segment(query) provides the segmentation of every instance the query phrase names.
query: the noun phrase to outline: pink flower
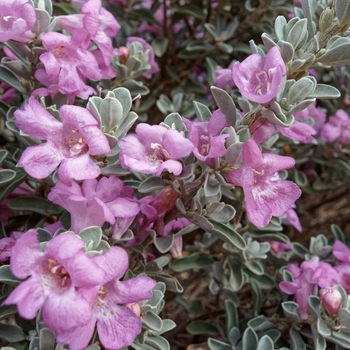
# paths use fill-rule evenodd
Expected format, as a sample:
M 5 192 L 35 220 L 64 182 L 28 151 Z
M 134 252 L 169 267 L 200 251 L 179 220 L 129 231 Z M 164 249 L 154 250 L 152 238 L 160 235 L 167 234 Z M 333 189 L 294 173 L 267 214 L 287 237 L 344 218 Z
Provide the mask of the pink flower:
M 280 216 L 293 206 L 294 202 L 300 197 L 301 191 L 297 185 L 290 181 L 281 180 L 278 174 L 280 170 L 291 168 L 295 163 L 294 158 L 271 154 L 261 154 L 260 150 L 255 141 L 252 139 L 243 144 L 242 153 L 243 151 L 243 164 L 242 168 L 227 172 L 226 176 L 229 182 L 235 185 L 243 187 L 244 194 L 246 199 L 246 207 L 248 218 L 255 226 L 267 226 L 273 216 Z
M 231 88 L 235 85 L 234 84 L 232 73 L 232 65 L 233 67 L 232 63 L 228 68 L 218 69 L 214 72 L 218 74 L 214 80 L 215 87 L 216 86 L 222 89 L 225 89 L 227 86 Z
M 129 168 L 134 171 L 140 172 L 146 174 L 155 174 L 158 176 L 165 170 L 178 176 L 182 171 L 183 166 L 177 159 L 188 156 L 193 151 L 193 145 L 190 140 L 186 139 L 182 134 L 175 130 L 170 130 L 164 127 L 156 125 L 151 126 L 145 123 L 137 124 L 136 130 L 136 134 L 129 134 L 119 141 L 119 146 L 122 150 L 119 155 L 121 164 L 124 169 Z
M 86 325 L 70 329 L 57 334 L 57 341 L 64 344 L 68 344 L 70 350 L 82 350 L 86 348 L 93 334 L 96 323 L 97 329 L 101 343 L 105 348 L 114 349 L 120 349 L 130 345 L 141 331 L 142 322 L 140 316 L 132 310 L 129 304 L 152 298 L 152 290 L 156 283 L 153 279 L 145 276 L 140 276 L 124 281 L 118 281 L 125 273 L 128 267 L 128 258 L 127 254 L 123 249 L 113 246 L 107 253 L 93 257 L 92 260 L 106 271 L 106 275 L 98 290 L 97 296 L 94 301 L 91 318 Z
M 36 21 L 36 13 L 32 3 L 27 0 L 3 0 L 0 4 L 0 42 L 4 42 L 10 40 L 10 39 L 26 43 L 33 39 L 33 34 L 31 30 Z
M 60 108 L 60 116 L 62 123 L 57 120 L 40 105 L 32 96 L 22 111 L 18 109 L 15 113 L 16 123 L 21 130 L 34 138 L 48 141 L 36 146 L 28 147 L 23 153 L 18 163 L 22 165 L 27 173 L 31 176 L 38 179 L 43 179 L 49 175 L 60 165 L 58 172 L 60 180 L 66 184 L 70 184 L 71 179 L 79 180 L 88 179 L 93 179 L 100 175 L 100 169 L 93 161 L 89 155 L 103 155 L 110 152 L 110 148 L 107 139 L 98 127 L 98 123 L 88 110 L 82 107 L 66 105 Z
M 321 139 L 327 142 L 339 141 L 341 143 L 346 144 L 350 142 L 350 119 L 347 113 L 343 110 L 338 110 L 335 115 L 330 117 L 328 123 L 326 123 L 321 127 L 320 134 Z
M 0 240 L 0 262 L 4 262 L 8 260 L 11 257 L 12 253 L 12 249 L 16 243 L 17 240 L 20 239 L 23 234 L 22 232 L 14 231 L 10 234 L 10 236 L 9 237 L 5 237 L 1 239 Z
M 4 83 L 0 83 L 0 91 L 2 91 L 0 97 L 0 101 L 2 101 L 6 103 L 9 103 L 14 97 L 16 93 L 16 91 L 15 89 L 10 87 L 8 84 Z
M 90 42 L 88 34 L 84 29 L 76 29 L 71 38 L 59 33 L 52 32 L 41 34 L 40 39 L 48 52 L 42 54 L 39 58 L 44 65 L 44 69 L 37 69 L 35 76 L 40 82 L 50 88 L 51 84 L 56 85 L 59 92 L 66 95 L 72 95 L 81 97 L 83 99 L 87 99 L 89 95 L 95 92 L 83 82 L 88 78 L 94 81 L 100 80 L 102 75 L 97 62 L 95 58 L 91 52 L 87 50 L 90 46 Z
M 126 231 L 140 210 L 139 205 L 133 198 L 133 189 L 129 186 L 124 186 L 123 181 L 113 175 L 108 178 L 103 176 L 100 180 L 94 179 L 84 180 L 81 187 L 75 182 L 71 182 L 70 187 L 59 180 L 48 195 L 49 200 L 63 207 L 70 212 L 71 218 L 71 227 L 73 231 L 78 233 L 83 229 L 90 226 L 102 226 L 105 221 L 115 226 L 113 232 L 113 238 L 120 238 Z M 126 218 L 128 226 L 124 221 Z
M 222 134 L 218 135 L 227 124 L 225 115 L 219 110 L 215 110 L 213 114 L 209 121 L 191 121 L 185 118 L 182 119 L 190 133 L 190 140 L 194 145 L 193 152 L 197 159 L 205 161 L 209 158 L 221 157 L 225 155 L 227 151 L 225 147 L 225 139 L 230 135 L 226 134 Z
M 334 316 L 338 314 L 341 305 L 342 299 L 341 293 L 336 289 L 331 287 L 324 287 L 326 288 L 322 288 L 319 292 L 320 299 L 323 305 L 327 311 L 329 315 Z
M 272 241 L 268 240 L 266 241 L 270 244 L 270 248 L 272 252 L 278 256 L 282 254 L 287 251 L 290 251 L 291 249 L 291 244 L 289 243 L 284 243 L 276 241 Z
M 175 233 L 192 224 L 187 218 L 181 217 L 182 218 L 177 218 L 171 221 L 167 224 L 164 227 L 163 234 L 164 236 L 168 236 L 171 232 Z M 183 237 L 181 236 L 176 236 L 175 235 L 173 244 L 170 250 L 171 255 L 172 253 L 173 258 L 181 258 L 182 256 L 183 244 Z
M 295 295 L 295 300 L 299 305 L 299 314 L 302 319 L 307 319 L 309 315 L 308 297 L 313 294 L 315 284 L 322 288 L 339 283 L 339 276 L 336 270 L 329 264 L 324 262 L 320 262 L 318 257 L 313 257 L 311 260 L 305 261 L 298 267 L 294 264 L 288 264 L 287 269 L 294 277 L 294 282 L 284 281 L 279 284 L 280 289 L 285 293 L 291 295 Z
M 42 307 L 42 313 L 45 324 L 55 332 L 67 331 L 77 326 L 84 326 L 91 318 L 91 303 L 87 300 L 96 298 L 97 292 L 96 288 L 105 278 L 106 272 L 102 269 L 84 253 L 85 243 L 76 235 L 68 232 L 57 236 L 47 243 L 44 253 L 41 251 L 36 230 L 32 229 L 23 235 L 12 249 L 11 265 L 10 270 L 17 278 L 24 279 L 31 276 L 20 284 L 8 297 L 3 304 L 17 304 L 19 313 L 23 318 L 30 319 L 34 318 L 38 310 Z M 79 290 L 84 287 L 84 293 Z
M 316 130 L 311 126 L 306 123 L 302 122 L 299 121 L 295 119 L 292 125 L 289 127 L 276 126 L 277 128 L 281 133 L 283 135 L 289 138 L 306 144 L 307 143 L 311 143 L 313 139 L 313 137 L 316 133 Z
M 291 209 L 297 207 L 294 205 L 293 204 L 292 208 L 288 209 L 285 213 L 282 219 L 283 221 L 284 222 L 292 226 L 297 230 L 300 232 L 302 232 L 302 228 L 297 212 L 293 209 Z
M 68 31 L 71 32 L 78 28 L 84 28 L 89 34 L 91 39 L 95 41 L 101 52 L 104 60 L 104 63 L 109 66 L 111 57 L 116 55 L 117 51 L 112 47 L 112 38 L 116 36 L 120 29 L 120 26 L 113 15 L 102 7 L 101 0 L 89 0 L 82 5 L 81 14 L 73 14 L 66 16 L 61 16 L 57 17 L 57 24 Z
M 348 295 L 349 293 L 350 295 L 350 263 L 346 262 L 342 262 L 335 266 L 334 269 L 339 275 L 339 284 L 344 288 Z
M 339 240 L 336 240 L 333 245 L 332 247 L 332 251 L 335 258 L 343 262 L 350 263 L 350 248 Z
M 286 67 L 279 48 L 275 45 L 267 54 L 264 61 L 259 53 L 252 54 L 242 62 L 236 62 L 232 68 L 233 80 L 243 97 L 251 101 L 263 104 L 269 104 L 276 96 L 279 91 L 282 84 L 283 77 L 286 73 Z

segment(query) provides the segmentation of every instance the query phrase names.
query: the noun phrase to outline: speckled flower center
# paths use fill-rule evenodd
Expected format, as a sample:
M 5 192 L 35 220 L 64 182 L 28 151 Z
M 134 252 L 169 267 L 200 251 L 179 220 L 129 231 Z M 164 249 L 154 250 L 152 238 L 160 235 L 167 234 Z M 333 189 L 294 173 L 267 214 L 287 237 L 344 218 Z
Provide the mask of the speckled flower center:
M 74 158 L 84 154 L 88 152 L 88 146 L 83 137 L 80 133 L 78 129 L 74 129 L 67 127 L 64 129 L 63 138 L 63 145 L 62 150 L 65 155 Z
M 50 258 L 49 258 L 44 265 L 44 272 L 45 272 L 43 276 L 44 281 L 44 285 L 47 286 L 54 287 L 59 290 L 65 289 L 70 285 L 71 281 L 70 277 L 67 271 L 57 260 Z
M 150 148 L 154 151 L 147 155 L 149 161 L 154 162 L 161 163 L 170 159 L 171 157 L 167 150 L 160 144 L 158 143 L 151 143 L 151 144 Z

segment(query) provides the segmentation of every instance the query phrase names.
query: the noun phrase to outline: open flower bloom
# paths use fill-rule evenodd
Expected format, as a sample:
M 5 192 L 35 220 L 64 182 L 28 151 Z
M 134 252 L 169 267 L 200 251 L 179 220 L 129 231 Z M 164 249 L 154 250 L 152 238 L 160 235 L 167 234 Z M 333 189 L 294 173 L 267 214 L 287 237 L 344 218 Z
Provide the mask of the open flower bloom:
M 101 0 L 89 0 L 82 5 L 81 14 L 73 14 L 65 16 L 61 16 L 57 17 L 57 25 L 58 25 L 72 33 L 76 28 L 83 28 L 88 32 L 91 39 L 94 40 L 101 51 L 105 64 L 109 66 L 111 57 L 117 54 L 117 51 L 113 47 L 111 38 L 115 37 L 120 30 L 120 26 L 112 14 L 108 11 L 102 8 Z
M 94 179 L 84 180 L 81 187 L 75 182 L 72 182 L 70 186 L 58 181 L 49 194 L 47 199 L 63 207 L 70 212 L 72 228 L 73 232 L 79 232 L 83 229 L 90 226 L 102 226 L 106 221 L 112 225 L 123 219 L 127 219 L 130 224 L 140 210 L 137 201 L 133 199 L 133 189 L 129 186 L 124 186 L 123 182 L 113 174 L 108 178 L 103 176 L 100 180 Z M 123 228 L 122 235 L 127 230 L 128 226 Z M 119 222 L 118 229 L 121 226 Z
M 260 150 L 253 138 L 243 144 L 242 152 L 243 154 L 243 164 L 242 168 L 227 172 L 226 176 L 229 182 L 235 185 L 242 186 L 246 200 L 246 209 L 249 220 L 256 226 L 267 226 L 273 216 L 280 216 L 293 206 L 294 202 L 300 197 L 301 191 L 297 185 L 290 181 L 281 180 L 277 171 L 290 168 L 295 164 L 294 158 L 272 154 L 261 154 Z
M 309 315 L 309 310 L 308 297 L 313 294 L 315 285 L 317 285 L 323 288 L 337 284 L 339 281 L 339 275 L 331 265 L 325 262 L 320 262 L 318 257 L 313 257 L 311 260 L 305 261 L 299 267 L 294 264 L 287 264 L 287 270 L 294 276 L 294 281 L 284 281 L 279 284 L 280 289 L 285 293 L 289 295 L 295 295 L 295 301 L 299 306 L 299 315 L 302 320 L 307 319 Z
M 110 148 L 107 139 L 98 127 L 98 122 L 87 109 L 81 107 L 68 105 L 62 106 L 60 110 L 60 117 L 63 122 L 60 122 L 44 109 L 38 101 L 31 97 L 23 110 L 18 110 L 15 112 L 16 124 L 21 130 L 34 138 L 48 141 L 36 146 L 28 147 L 23 153 L 18 163 L 22 165 L 27 173 L 31 176 L 38 179 L 43 179 L 49 175 L 60 165 L 58 172 L 60 180 L 69 185 L 72 179 L 80 180 L 95 178 L 101 174 L 100 168 L 93 161 L 89 155 L 103 155 L 110 152 Z
M 152 298 L 152 290 L 155 286 L 156 282 L 152 279 L 146 276 L 138 276 L 125 281 L 118 281 L 125 273 L 128 267 L 128 257 L 126 252 L 121 248 L 114 246 L 107 253 L 93 257 L 92 260 L 106 271 L 106 275 L 98 290 L 97 296 L 94 301 L 92 312 L 92 316 L 88 323 L 84 326 L 62 332 L 57 332 L 57 341 L 63 344 L 68 344 L 70 350 L 84 350 L 88 344 L 93 334 L 96 323 L 100 341 L 104 347 L 110 349 L 120 349 L 131 344 L 141 331 L 142 322 L 140 316 L 135 313 L 127 304 L 135 303 Z
M 40 38 L 47 52 L 40 55 L 39 59 L 43 63 L 44 67 L 36 71 L 35 77 L 50 90 L 50 84 L 57 85 L 59 92 L 66 95 L 72 95 L 87 99 L 94 91 L 91 87 L 90 88 L 83 82 L 88 78 L 94 81 L 98 81 L 103 77 L 95 58 L 92 53 L 88 50 L 91 44 L 88 32 L 84 29 L 75 29 L 71 38 L 60 33 L 50 32 L 42 34 Z
M 182 119 L 190 133 L 190 140 L 194 145 L 193 152 L 197 159 L 205 161 L 209 158 L 223 157 L 226 154 L 225 139 L 230 135 L 226 134 L 218 135 L 227 124 L 225 115 L 219 110 L 215 110 L 213 114 L 209 121 L 194 121 L 192 122 L 186 118 Z
M 85 243 L 77 235 L 68 232 L 57 236 L 47 243 L 44 252 L 41 252 L 36 230 L 31 229 L 20 238 L 12 249 L 11 264 L 10 269 L 15 276 L 21 279 L 29 278 L 16 287 L 4 302 L 5 305 L 17 304 L 19 314 L 24 318 L 31 319 L 35 317 L 38 310 L 42 307 L 42 315 L 46 325 L 55 332 L 67 331 L 75 327 L 85 325 L 91 318 L 91 304 L 88 300 L 96 298 L 97 292 L 96 286 L 100 285 L 105 278 L 106 272 L 84 253 Z M 79 287 L 85 287 L 83 295 Z
M 119 155 L 120 161 L 123 168 L 129 168 L 135 171 L 147 174 L 155 174 L 158 176 L 165 170 L 178 176 L 182 171 L 182 163 L 176 159 L 189 156 L 193 149 L 193 145 L 190 140 L 186 139 L 182 134 L 175 130 L 170 130 L 162 126 L 156 125 L 151 126 L 145 123 L 137 124 L 136 130 L 136 134 L 130 134 L 124 137 L 118 144 L 122 151 Z
M 262 104 L 268 104 L 275 98 L 281 87 L 284 75 L 286 75 L 286 67 L 279 48 L 276 46 L 269 50 L 264 60 L 264 61 L 259 53 L 252 54 L 243 61 L 241 62 L 236 62 L 232 67 L 233 80 L 243 97 L 251 101 Z
M 25 43 L 31 41 L 33 38 L 33 34 L 31 30 L 36 21 L 36 13 L 32 3 L 27 0 L 6 0 L 0 2 L 0 42 L 4 42 L 11 39 Z
M 343 110 L 338 110 L 335 115 L 330 117 L 328 123 L 326 123 L 321 127 L 320 134 L 321 139 L 327 142 L 339 141 L 341 143 L 345 144 L 350 142 L 350 118 L 348 114 Z

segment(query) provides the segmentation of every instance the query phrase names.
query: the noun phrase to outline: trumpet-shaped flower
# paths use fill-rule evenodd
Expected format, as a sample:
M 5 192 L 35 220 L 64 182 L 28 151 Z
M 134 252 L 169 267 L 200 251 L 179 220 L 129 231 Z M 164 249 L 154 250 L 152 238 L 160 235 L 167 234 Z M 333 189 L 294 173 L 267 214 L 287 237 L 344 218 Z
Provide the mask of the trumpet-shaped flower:
M 107 273 L 95 262 L 84 253 L 85 243 L 76 235 L 72 233 L 65 233 L 57 236 L 47 243 L 44 253 L 40 250 L 40 246 L 35 229 L 31 229 L 20 238 L 12 249 L 11 264 L 10 269 L 15 276 L 21 279 L 29 278 L 16 287 L 4 302 L 5 305 L 17 304 L 19 313 L 23 318 L 30 319 L 34 318 L 38 310 L 42 307 L 42 313 L 45 324 L 55 332 L 67 331 L 75 327 L 85 325 L 91 318 L 91 302 L 97 295 L 97 286 L 101 284 L 105 278 Z
M 264 61 L 259 53 L 252 54 L 242 62 L 236 62 L 232 68 L 233 79 L 235 84 L 238 88 L 243 97 L 251 101 L 262 104 L 268 104 L 275 98 L 281 87 L 284 75 L 286 74 L 286 67 L 279 48 L 276 46 L 269 50 L 264 60 Z
M 33 34 L 31 30 L 36 21 L 36 13 L 34 8 L 32 4 L 27 0 L 6 0 L 0 2 L 0 42 L 4 42 L 11 39 L 25 43 L 31 41 L 33 38 Z
M 102 226 L 104 222 L 108 222 L 112 225 L 126 218 L 131 222 L 139 212 L 139 205 L 136 200 L 133 200 L 133 189 L 129 186 L 124 186 L 123 181 L 113 175 L 108 178 L 104 177 L 99 180 L 95 179 L 84 180 L 81 187 L 76 182 L 72 182 L 71 187 L 59 181 L 55 185 L 48 196 L 49 200 L 63 207 L 70 212 L 72 228 L 73 232 L 79 232 L 83 229 L 90 226 Z M 122 225 L 117 225 L 118 231 L 122 229 L 122 235 L 126 231 L 128 227 L 119 227 Z
M 323 125 L 320 131 L 320 135 L 321 139 L 327 142 L 339 141 L 341 143 L 346 144 L 350 142 L 350 119 L 348 114 L 343 110 L 338 110 L 335 115 L 330 117 L 328 122 Z
M 294 276 L 294 281 L 284 281 L 279 284 L 280 289 L 285 293 L 289 295 L 295 295 L 295 300 L 299 307 L 299 314 L 302 319 L 307 319 L 309 315 L 308 297 L 313 294 L 315 285 L 317 285 L 323 288 L 339 283 L 339 276 L 336 270 L 329 264 L 325 262 L 320 262 L 318 257 L 313 257 L 311 260 L 305 261 L 299 267 L 294 264 L 287 264 L 287 270 Z
M 118 144 L 122 151 L 119 155 L 120 161 L 123 168 L 129 168 L 135 171 L 147 174 L 155 174 L 158 176 L 165 170 L 178 176 L 182 170 L 182 164 L 177 159 L 190 155 L 193 149 L 193 145 L 190 140 L 186 139 L 182 134 L 175 130 L 169 130 L 164 127 L 156 125 L 151 126 L 142 122 L 136 128 L 136 134 L 130 134 L 124 137 Z
M 300 197 L 301 191 L 297 185 L 290 181 L 281 180 L 278 174 L 280 170 L 291 168 L 295 163 L 294 158 L 271 154 L 261 154 L 260 150 L 255 141 L 252 139 L 243 144 L 243 166 L 239 169 L 229 171 L 226 175 L 228 181 L 235 185 L 242 186 L 246 200 L 246 207 L 248 218 L 255 226 L 267 226 L 273 216 L 280 216 L 293 206 L 294 202 Z
M 103 77 L 95 58 L 91 52 L 87 50 L 91 44 L 89 37 L 88 32 L 83 29 L 76 29 L 71 38 L 59 33 L 51 32 L 41 34 L 40 39 L 47 52 L 40 55 L 40 61 L 44 64 L 44 69 L 40 69 L 35 75 L 39 81 L 50 89 L 51 84 L 58 85 L 59 92 L 66 95 L 74 95 L 85 99 L 89 96 L 85 92 L 91 93 L 91 89 L 83 82 L 88 78 L 94 81 L 98 81 Z
M 135 313 L 127 304 L 135 303 L 152 297 L 152 290 L 157 282 L 146 276 L 140 276 L 124 281 L 118 281 L 125 273 L 128 267 L 128 260 L 127 253 L 121 248 L 113 246 L 107 253 L 93 257 L 92 260 L 105 270 L 106 274 L 103 282 L 98 289 L 97 296 L 94 301 L 92 312 L 92 317 L 86 325 L 62 332 L 57 333 L 57 341 L 64 344 L 68 344 L 70 350 L 82 350 L 86 348 L 93 334 L 96 323 L 97 329 L 101 343 L 105 348 L 112 349 L 120 349 L 129 345 L 134 341 L 136 337 L 141 331 L 142 322 L 140 316 Z
M 61 107 L 60 112 L 61 123 L 57 120 L 41 106 L 41 104 L 33 98 L 30 98 L 23 110 L 18 110 L 15 112 L 16 124 L 21 130 L 34 138 L 48 141 L 39 145 L 28 147 L 23 153 L 18 163 L 22 165 L 27 173 L 33 177 L 39 179 L 43 179 L 49 175 L 60 165 L 58 172 L 59 177 L 62 182 L 69 184 L 71 179 L 81 180 L 86 179 L 93 179 L 100 175 L 100 169 L 93 161 L 89 155 L 103 155 L 110 152 L 110 148 L 107 139 L 99 128 L 96 120 L 87 109 L 81 107 L 66 105 Z
M 190 140 L 194 145 L 193 152 L 197 159 L 205 161 L 209 158 L 223 157 L 226 153 L 225 140 L 229 135 L 225 134 L 218 135 L 227 124 L 225 115 L 219 110 L 216 110 L 213 114 L 209 121 L 196 121 L 192 122 L 184 117 L 183 120 L 187 128 L 190 132 Z
M 101 0 L 89 0 L 82 5 L 81 14 L 73 14 L 66 16 L 59 16 L 57 19 L 57 24 L 72 33 L 77 28 L 83 28 L 88 32 L 91 39 L 94 40 L 103 55 L 104 63 L 109 66 L 110 62 L 110 58 L 118 53 L 117 50 L 113 49 L 111 38 L 115 37 L 120 30 L 120 26 L 113 15 L 102 7 Z

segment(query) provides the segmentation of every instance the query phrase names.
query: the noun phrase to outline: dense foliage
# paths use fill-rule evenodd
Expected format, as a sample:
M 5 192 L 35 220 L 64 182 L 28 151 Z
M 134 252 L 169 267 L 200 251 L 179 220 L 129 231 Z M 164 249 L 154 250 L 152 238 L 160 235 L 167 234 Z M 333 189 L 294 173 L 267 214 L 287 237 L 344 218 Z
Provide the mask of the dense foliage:
M 336 222 L 307 243 L 308 230 L 301 225 L 298 214 L 300 196 L 312 199 L 322 192 L 348 186 L 350 142 L 350 2 L 346 0 L 248 0 L 244 1 L 180 0 L 108 0 L 73 0 L 69 2 L 44 0 L 0 0 L 0 287 L 0 344 L 2 350 L 117 349 L 303 350 L 350 349 L 350 241 Z

